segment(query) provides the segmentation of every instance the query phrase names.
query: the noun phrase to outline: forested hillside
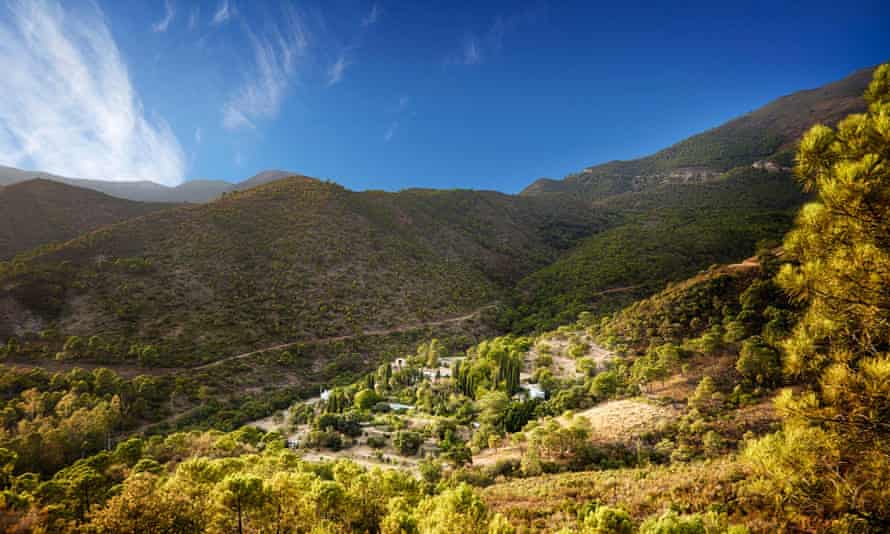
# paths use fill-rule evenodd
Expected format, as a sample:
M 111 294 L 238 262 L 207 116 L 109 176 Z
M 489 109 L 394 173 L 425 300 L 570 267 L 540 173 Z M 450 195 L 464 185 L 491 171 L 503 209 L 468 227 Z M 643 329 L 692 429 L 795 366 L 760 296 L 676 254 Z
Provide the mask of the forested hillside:
M 683 279 L 710 265 L 729 262 L 753 250 L 758 243 L 777 243 L 790 227 L 796 210 L 807 198 L 788 172 L 774 172 L 749 168 L 738 168 L 708 183 L 684 185 L 663 185 L 647 191 L 621 194 L 594 204 L 594 209 L 620 214 L 620 223 L 586 239 L 557 261 L 520 281 L 510 310 L 502 318 L 510 328 L 521 331 L 555 327 L 573 319 L 582 311 L 609 312 L 660 289 L 669 281 Z
M 666 183 L 593 201 L 561 194 L 521 197 L 474 191 L 354 192 L 332 183 L 296 175 L 231 194 L 207 205 L 179 207 L 102 227 L 70 241 L 31 251 L 0 267 L 0 528 L 9 532 L 112 533 L 161 532 L 337 532 L 513 534 L 523 532 L 618 534 L 728 534 L 784 532 L 883 533 L 890 522 L 890 65 L 883 65 L 865 91 L 866 112 L 808 130 L 798 145 L 794 175 L 779 167 L 736 166 L 699 184 Z
M 560 251 L 605 223 L 602 216 L 579 205 L 561 204 L 556 211 L 546 202 L 491 193 L 460 191 L 352 192 L 334 184 L 296 176 L 252 189 L 203 206 L 185 207 L 106 228 L 2 266 L 0 334 L 58 351 L 68 336 L 100 336 L 115 349 L 113 359 L 127 359 L 132 347 L 152 345 L 159 353 L 152 364 L 167 367 L 210 360 L 281 343 L 332 337 L 416 324 L 465 314 L 496 303 L 518 278 L 552 261 Z

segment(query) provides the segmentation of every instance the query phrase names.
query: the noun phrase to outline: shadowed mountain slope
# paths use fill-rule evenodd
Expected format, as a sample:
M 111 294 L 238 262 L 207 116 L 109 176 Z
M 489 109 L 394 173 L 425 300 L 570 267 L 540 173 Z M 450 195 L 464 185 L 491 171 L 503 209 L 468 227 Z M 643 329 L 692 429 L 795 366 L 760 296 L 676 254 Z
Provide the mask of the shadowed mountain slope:
M 178 208 L 105 228 L 7 267 L 0 275 L 0 337 L 52 328 L 59 336 L 100 334 L 123 344 L 142 343 L 160 346 L 164 364 L 216 358 L 283 341 L 319 338 L 418 323 L 475 310 L 498 300 L 518 278 L 553 261 L 560 251 L 604 224 L 604 219 L 581 204 L 561 203 L 558 210 L 545 201 L 514 197 L 492 192 L 410 190 L 401 193 L 351 192 L 338 185 L 304 177 L 290 177 L 204 205 Z
M 97 192 L 44 179 L 34 179 L 0 188 L 0 260 L 7 260 L 24 251 L 53 242 L 65 241 L 100 227 L 169 207 L 169 204 L 135 202 L 116 198 Z

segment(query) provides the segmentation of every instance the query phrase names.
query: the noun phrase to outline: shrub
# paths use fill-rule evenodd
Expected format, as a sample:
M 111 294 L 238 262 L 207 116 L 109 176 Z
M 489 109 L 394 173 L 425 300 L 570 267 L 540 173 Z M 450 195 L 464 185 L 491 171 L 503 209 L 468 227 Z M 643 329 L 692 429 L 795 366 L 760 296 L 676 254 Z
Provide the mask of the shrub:
M 761 336 L 753 336 L 743 342 L 739 357 L 736 363 L 736 370 L 745 378 L 763 385 L 772 385 L 778 383 L 781 378 L 782 371 L 779 353 L 765 342 Z
M 337 451 L 343 448 L 343 440 L 340 434 L 334 431 L 320 430 L 309 432 L 306 441 L 307 446 L 311 447 L 328 449 L 333 451 Z
M 699 515 L 692 515 L 682 516 L 671 510 L 669 510 L 657 518 L 650 518 L 643 522 L 639 531 L 640 534 L 707 534 L 703 520 Z
M 387 439 L 382 436 L 370 436 L 367 440 L 368 446 L 375 449 L 380 449 L 385 447 L 387 443 Z
M 353 404 L 360 409 L 365 410 L 369 410 L 372 408 L 381 400 L 378 394 L 372 390 L 368 389 L 365 389 L 356 393 L 353 402 Z
M 520 471 L 520 461 L 516 459 L 500 459 L 486 469 L 488 475 L 494 478 L 501 476 L 509 477 Z
M 407 456 L 416 455 L 423 442 L 423 438 L 419 432 L 403 430 L 396 433 L 392 443 L 400 453 Z
M 634 530 L 634 526 L 629 514 L 623 509 L 603 505 L 598 507 L 587 515 L 584 520 L 581 531 L 582 534 L 633 534 Z

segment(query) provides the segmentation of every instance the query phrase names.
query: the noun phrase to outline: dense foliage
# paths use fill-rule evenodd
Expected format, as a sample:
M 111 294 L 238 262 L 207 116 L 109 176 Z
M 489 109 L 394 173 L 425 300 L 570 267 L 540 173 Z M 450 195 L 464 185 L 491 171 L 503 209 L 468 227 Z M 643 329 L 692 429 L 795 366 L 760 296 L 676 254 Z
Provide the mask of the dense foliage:
M 773 240 L 790 224 L 790 212 L 808 197 L 792 187 L 785 172 L 737 167 L 718 180 L 613 196 L 597 216 L 552 216 L 552 199 L 523 200 L 466 192 L 351 193 L 329 183 L 297 178 L 231 196 L 210 206 L 174 210 L 164 239 L 137 220 L 38 251 L 0 267 L 5 323 L 0 372 L 0 529 L 11 532 L 108 533 L 131 532 L 250 532 L 512 533 L 538 530 L 591 533 L 884 532 L 890 525 L 890 357 L 890 170 L 890 66 L 883 66 L 867 91 L 868 113 L 849 117 L 835 129 L 817 125 L 801 141 L 796 171 L 815 200 L 802 209 L 782 248 Z M 518 285 L 522 292 L 502 314 L 503 327 L 524 332 L 494 337 L 483 305 L 600 224 L 610 226 Z M 670 162 L 702 157 L 696 146 L 728 166 L 739 163 L 738 146 L 775 150 L 779 140 L 744 138 L 731 147 L 713 134 L 670 152 Z M 736 260 L 757 251 L 742 263 L 707 267 L 703 262 Z M 342 225 L 313 235 L 328 217 Z M 198 303 L 186 310 L 172 310 L 185 299 Z
M 808 377 L 812 388 L 798 395 L 785 394 L 781 405 L 789 417 L 782 433 L 766 438 L 748 451 L 758 471 L 758 491 L 777 505 L 792 511 L 795 520 L 805 522 L 813 515 L 835 519 L 836 528 L 849 532 L 884 531 L 890 526 L 890 361 L 890 133 L 890 64 L 877 68 L 874 79 L 866 94 L 870 111 L 848 117 L 835 130 L 816 125 L 801 141 L 797 170 L 805 186 L 818 192 L 818 200 L 802 208 L 794 229 L 785 240 L 785 250 L 794 261 L 783 268 L 777 281 L 791 294 L 807 305 L 805 314 L 783 345 L 786 371 L 793 376 Z
M 732 261 L 748 253 L 761 241 L 778 241 L 791 224 L 794 210 L 806 199 L 786 173 L 775 174 L 751 169 L 741 169 L 727 174 L 722 181 L 697 185 L 665 186 L 652 192 L 631 194 L 611 198 L 602 208 L 616 210 L 626 218 L 624 223 L 587 239 L 569 253 L 547 267 L 522 280 L 513 307 L 502 319 L 514 330 L 550 329 L 574 320 L 581 311 L 610 312 L 662 288 L 666 282 L 682 280 L 711 265 Z

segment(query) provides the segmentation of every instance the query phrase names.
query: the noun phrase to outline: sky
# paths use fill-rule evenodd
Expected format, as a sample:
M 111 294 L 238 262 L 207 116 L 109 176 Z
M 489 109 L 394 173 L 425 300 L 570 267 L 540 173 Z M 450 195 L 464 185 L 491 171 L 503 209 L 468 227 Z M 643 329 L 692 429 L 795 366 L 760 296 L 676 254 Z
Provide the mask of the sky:
M 0 0 L 0 164 L 76 177 L 111 180 L 146 179 L 172 186 L 196 178 L 241 181 L 265 169 L 282 169 L 337 181 L 354 190 L 420 187 L 489 189 L 515 193 L 539 177 L 558 178 L 600 162 L 641 157 L 754 109 L 782 95 L 834 81 L 858 69 L 890 60 L 890 1 L 743 2 L 444 1 L 328 0 L 316 2 L 269 0 L 168 0 L 123 2 L 107 0 Z

